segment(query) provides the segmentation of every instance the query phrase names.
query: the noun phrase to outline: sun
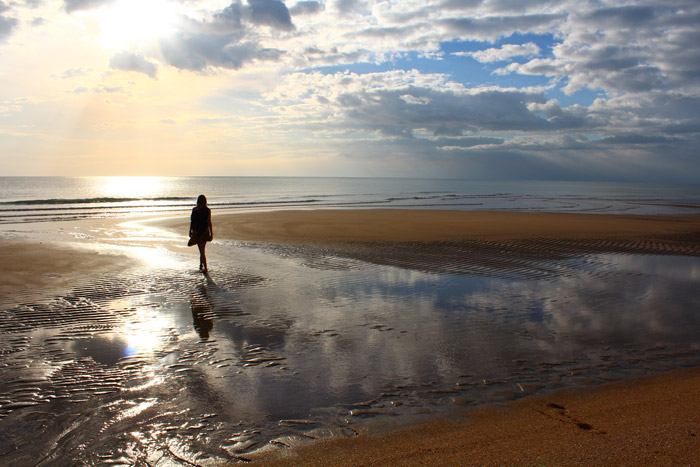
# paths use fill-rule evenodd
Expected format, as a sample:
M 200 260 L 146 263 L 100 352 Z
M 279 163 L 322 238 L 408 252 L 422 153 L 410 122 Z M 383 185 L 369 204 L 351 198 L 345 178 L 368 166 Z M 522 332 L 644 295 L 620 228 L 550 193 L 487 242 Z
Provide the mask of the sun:
M 100 36 L 104 46 L 111 49 L 120 50 L 139 47 L 147 47 L 153 42 L 170 34 L 175 30 L 180 15 L 178 4 L 167 0 L 117 0 L 117 1 L 95 12 L 100 31 Z

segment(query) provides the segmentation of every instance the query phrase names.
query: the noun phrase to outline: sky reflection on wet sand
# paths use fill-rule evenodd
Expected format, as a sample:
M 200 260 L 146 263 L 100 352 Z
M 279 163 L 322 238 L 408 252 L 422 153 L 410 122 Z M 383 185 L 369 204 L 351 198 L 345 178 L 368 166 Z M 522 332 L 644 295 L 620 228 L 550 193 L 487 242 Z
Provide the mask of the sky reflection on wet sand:
M 244 458 L 259 448 L 294 444 L 333 434 L 348 435 L 363 423 L 400 424 L 475 403 L 508 399 L 565 386 L 597 383 L 699 363 L 700 257 L 600 254 L 563 259 L 560 272 L 540 279 L 430 273 L 374 264 L 308 248 L 274 247 L 220 241 L 210 246 L 211 277 L 197 273 L 194 253 L 175 237 L 162 237 L 159 247 L 137 246 L 128 234 L 121 244 L 143 258 L 145 266 L 91 282 L 49 302 L 25 304 L 0 312 L 0 345 L 4 354 L 0 370 L 0 463 L 69 465 L 84 462 L 206 463 L 211 460 Z

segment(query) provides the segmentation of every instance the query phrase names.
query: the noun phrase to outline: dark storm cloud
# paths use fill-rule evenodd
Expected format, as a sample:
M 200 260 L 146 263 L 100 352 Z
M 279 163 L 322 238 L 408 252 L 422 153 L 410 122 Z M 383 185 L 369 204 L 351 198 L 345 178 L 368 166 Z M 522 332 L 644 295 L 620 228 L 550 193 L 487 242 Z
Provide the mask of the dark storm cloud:
M 157 71 L 157 67 L 154 63 L 150 62 L 143 57 L 135 54 L 124 52 L 125 53 L 120 53 L 112 57 L 109 64 L 110 68 L 126 71 L 132 71 L 146 74 L 147 75 L 152 78 L 156 78 Z

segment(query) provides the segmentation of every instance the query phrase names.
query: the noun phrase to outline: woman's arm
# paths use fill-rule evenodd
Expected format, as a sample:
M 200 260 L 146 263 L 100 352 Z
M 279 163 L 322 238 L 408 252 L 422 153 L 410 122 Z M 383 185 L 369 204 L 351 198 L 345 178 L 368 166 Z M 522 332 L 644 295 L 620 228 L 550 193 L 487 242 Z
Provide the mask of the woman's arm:
M 212 241 L 213 239 L 213 229 L 211 217 L 211 211 L 209 211 L 208 215 L 208 219 L 209 237 L 209 241 Z

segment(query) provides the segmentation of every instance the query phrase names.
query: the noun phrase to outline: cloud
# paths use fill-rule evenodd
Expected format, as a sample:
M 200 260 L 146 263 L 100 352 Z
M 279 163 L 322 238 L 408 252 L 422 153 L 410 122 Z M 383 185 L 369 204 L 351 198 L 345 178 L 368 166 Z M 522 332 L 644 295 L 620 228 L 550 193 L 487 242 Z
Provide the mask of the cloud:
M 126 52 L 122 52 L 112 57 L 109 64 L 110 68 L 126 71 L 132 71 L 146 74 L 150 77 L 155 79 L 157 74 L 157 65 L 138 55 Z
M 531 42 L 522 45 L 512 44 L 505 44 L 498 48 L 490 48 L 482 51 L 457 53 L 454 55 L 467 55 L 472 56 L 475 60 L 486 63 L 509 60 L 514 57 L 533 55 L 536 55 L 540 52 L 540 48 L 535 44 Z
M 76 11 L 87 10 L 95 9 L 100 7 L 114 2 L 116 0 L 64 0 L 64 8 L 68 13 L 72 13 Z
M 695 45 L 700 38 L 698 28 L 689 25 L 700 23 L 700 3 L 683 0 L 669 0 L 656 6 L 649 2 L 645 5 L 634 4 L 611 7 L 570 9 L 566 22 L 557 27 L 562 39 L 553 49 L 553 59 L 534 59 L 527 63 L 509 65 L 500 71 L 534 75 L 542 74 L 567 80 L 563 90 L 569 94 L 584 88 L 601 89 L 610 94 L 641 93 L 687 85 L 700 76 L 700 52 Z
M 529 32 L 540 33 L 550 32 L 552 24 L 562 21 L 566 16 L 559 14 L 534 14 L 532 15 L 510 16 L 494 16 L 478 18 L 452 18 L 440 20 L 436 22 L 448 31 L 464 39 L 495 40 L 502 37 L 506 37 L 516 33 L 525 33 Z
M 334 9 L 341 14 L 348 14 L 358 12 L 367 9 L 367 3 L 363 0 L 334 0 L 331 5 L 333 9 Z
M 295 28 L 291 20 L 290 13 L 285 4 L 279 0 L 249 0 L 250 16 L 250 20 L 253 24 L 269 26 L 282 31 L 289 31 Z
M 459 94 L 451 92 L 441 92 L 423 88 L 411 88 L 400 91 L 374 91 L 357 94 L 340 94 L 335 103 L 344 110 L 348 123 L 364 130 L 376 131 L 393 136 L 412 136 L 415 130 L 425 130 L 435 135 L 444 134 L 460 135 L 466 132 L 516 130 L 520 131 L 543 130 L 549 126 L 548 121 L 534 114 L 528 110 L 526 102 L 542 100 L 542 96 L 515 92 L 491 91 L 475 94 Z M 422 102 L 416 103 L 406 100 L 406 94 Z
M 1 2 L 0 3 L 0 42 L 6 40 L 12 33 L 19 23 L 17 19 L 13 17 L 6 16 L 3 14 L 11 9 L 8 6 Z
M 471 90 L 447 80 L 441 75 L 422 75 L 416 71 L 377 73 L 362 75 L 339 73 L 332 75 L 309 75 L 298 73 L 287 77 L 287 85 L 276 90 L 276 94 L 269 96 L 269 100 L 279 107 L 293 107 L 304 110 L 304 114 L 299 116 L 300 121 L 314 122 L 325 119 L 327 131 L 335 127 L 340 132 L 352 131 L 374 133 L 385 137 L 410 139 L 409 147 L 418 139 L 430 140 L 433 149 L 445 146 L 461 146 L 458 142 L 438 144 L 434 142 L 437 137 L 463 138 L 469 135 L 480 135 L 492 144 L 502 140 L 503 132 L 516 134 L 577 129 L 590 129 L 599 123 L 582 107 L 561 108 L 555 100 L 547 101 L 542 91 L 527 92 L 502 88 Z
M 259 25 L 260 26 L 267 26 L 279 31 L 290 31 L 294 29 L 289 10 L 283 2 L 279 0 L 249 0 L 247 5 L 237 2 L 232 3 L 222 10 L 214 14 L 214 20 L 209 23 L 203 23 L 200 25 L 202 32 L 224 32 L 241 31 L 245 30 L 247 26 Z
M 68 69 L 61 73 L 60 78 L 63 79 L 69 79 L 77 77 L 87 76 L 91 69 L 81 68 L 71 68 L 73 69 Z
M 292 16 L 301 15 L 310 15 L 318 13 L 324 10 L 324 6 L 322 3 L 315 1 L 300 1 L 293 6 L 289 11 Z
M 179 19 L 169 26 L 167 33 L 146 44 L 133 40 L 120 52 L 107 51 L 112 60 L 68 61 L 45 74 L 70 81 L 53 84 L 79 91 L 124 91 L 128 78 L 116 73 L 103 74 L 103 86 L 95 89 L 96 78 L 84 89 L 81 76 L 97 78 L 103 70 L 94 69 L 96 63 L 108 63 L 111 69 L 137 72 L 175 84 L 180 77 L 202 82 L 202 88 L 231 85 L 237 105 L 224 106 L 214 89 L 192 107 L 205 102 L 207 121 L 249 123 L 257 134 L 287 135 L 299 146 L 298 133 L 312 141 L 324 140 L 329 151 L 357 158 L 351 142 L 359 143 L 364 161 L 409 161 L 425 170 L 432 163 L 446 174 L 457 173 L 533 177 L 596 178 L 629 179 L 651 177 L 700 181 L 700 159 L 695 148 L 700 147 L 700 3 L 696 0 L 457 0 L 395 2 L 366 0 L 228 0 L 213 8 L 210 2 L 172 0 Z M 0 40 L 19 33 L 27 43 L 39 34 L 26 27 L 37 15 L 47 19 L 46 32 L 69 26 L 47 5 L 13 2 L 11 8 L 0 0 Z M 90 37 L 93 52 L 98 48 L 98 12 L 90 12 L 116 0 L 64 0 L 64 11 L 85 12 L 68 19 L 72 25 L 82 23 L 82 30 L 64 35 L 75 42 Z M 164 66 L 195 73 L 164 73 Z M 236 113 L 242 109 L 254 118 L 249 120 Z
M 236 40 L 241 36 L 231 34 L 227 35 L 199 34 L 197 35 L 181 35 L 162 40 L 160 44 L 161 50 L 166 63 L 177 68 L 195 71 L 204 71 L 211 67 L 216 67 L 232 69 L 239 69 L 248 63 L 259 61 L 277 61 L 283 52 L 278 50 L 265 48 L 254 42 L 243 42 Z
M 248 6 L 236 1 L 222 10 L 215 12 L 209 21 L 188 21 L 180 30 L 161 39 L 159 43 L 161 58 L 169 65 L 177 68 L 200 72 L 212 68 L 239 69 L 248 64 L 267 61 L 276 62 L 283 56 L 284 52 L 276 48 L 263 46 L 260 34 L 256 29 L 262 26 L 270 29 L 275 33 L 285 33 L 294 30 L 290 13 L 285 4 L 278 0 L 249 0 Z
M 285 115 L 284 131 L 306 129 L 327 138 L 335 133 L 341 142 L 335 148 L 343 158 L 384 165 L 401 164 L 401 175 L 462 176 L 466 177 L 542 179 L 696 182 L 700 164 L 695 149 L 700 143 L 700 123 L 694 111 L 700 104 L 699 99 L 665 93 L 639 94 L 599 100 L 588 108 L 579 104 L 563 108 L 556 99 L 546 99 L 544 88 L 527 91 L 499 87 L 470 89 L 439 74 L 423 74 L 415 70 L 410 72 L 309 74 L 297 72 L 286 76 L 284 84 L 268 95 L 268 111 Z M 672 128 L 667 125 L 670 121 L 686 123 Z

